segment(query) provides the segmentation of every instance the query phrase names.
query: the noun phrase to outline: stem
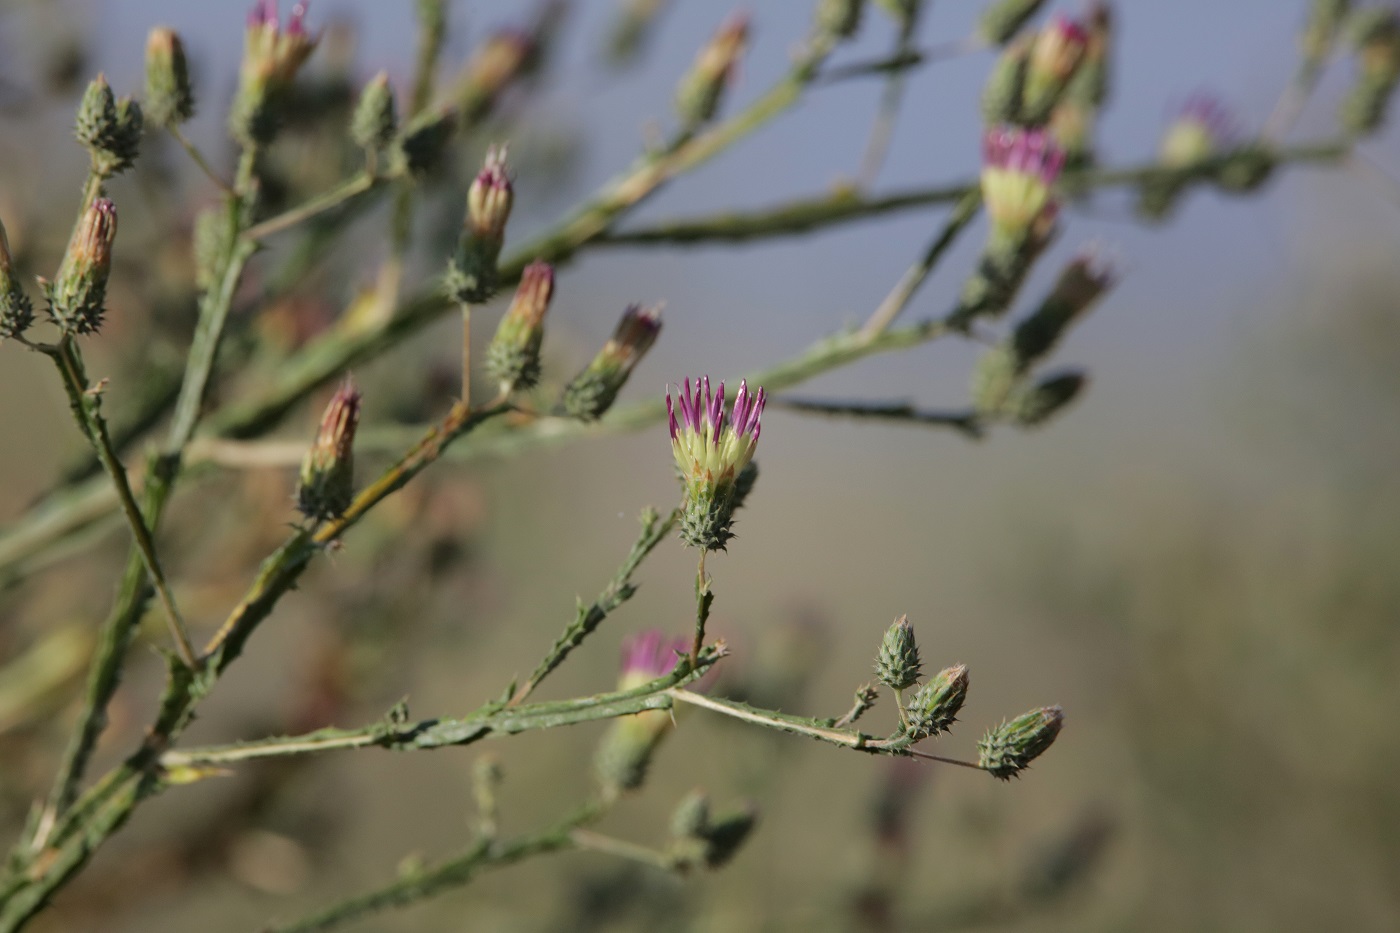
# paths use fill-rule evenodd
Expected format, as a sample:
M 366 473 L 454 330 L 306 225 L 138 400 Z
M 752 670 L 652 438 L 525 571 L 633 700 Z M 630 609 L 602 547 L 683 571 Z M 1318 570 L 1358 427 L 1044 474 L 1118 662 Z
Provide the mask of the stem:
M 877 113 L 860 166 L 858 182 L 861 187 L 867 188 L 874 183 L 887 155 L 906 83 L 907 71 L 903 66 L 890 69 Z M 917 53 L 913 44 L 924 0 L 913 0 L 905 7 L 894 54 L 895 58 L 907 58 Z M 912 63 L 917 63 L 922 58 L 914 58 Z
M 356 174 L 335 188 L 314 197 L 280 214 L 260 222 L 248 228 L 243 235 L 247 240 L 256 242 L 282 231 L 301 224 L 319 215 L 332 210 L 352 200 L 362 194 L 372 191 L 387 181 L 387 177 L 365 170 Z
M 202 153 L 194 143 L 188 139 L 178 125 L 172 124 L 165 128 L 191 158 L 209 180 L 215 184 L 226 196 L 231 197 L 235 196 L 234 190 L 220 175 L 206 159 Z
M 673 869 L 671 861 L 664 853 L 635 843 L 583 829 L 576 829 L 569 835 L 576 848 L 602 853 L 637 862 L 668 872 Z
M 981 419 L 975 411 L 939 411 L 921 410 L 906 402 L 871 403 L 853 402 L 833 402 L 787 398 L 771 398 L 768 404 L 801 414 L 813 414 L 831 416 L 848 416 L 863 420 L 873 420 L 951 428 L 973 439 L 981 438 L 982 434 Z
M 171 635 L 181 660 L 187 667 L 194 668 L 197 663 L 181 616 L 177 608 L 159 561 L 152 536 L 129 484 L 124 466 L 114 450 L 104 418 L 100 414 L 100 387 L 95 390 L 89 387 L 80 353 L 70 336 L 66 335 L 56 345 L 47 351 L 59 370 L 75 419 L 97 454 L 116 489 L 119 506 L 130 528 L 135 546 L 139 551 L 147 572 L 165 612 Z
M 466 885 L 483 869 L 509 866 L 530 856 L 579 847 L 573 835 L 581 826 L 594 822 L 606 811 L 606 804 L 592 801 L 548 829 L 504 843 L 477 842 L 459 854 L 434 865 L 412 870 L 380 888 L 348 899 L 293 923 L 269 927 L 265 933 L 305 933 L 329 929 L 392 908 L 403 907 L 434 896 L 442 891 Z
M 545 678 L 565 660 L 571 651 L 580 645 L 607 617 L 635 593 L 636 588 L 631 582 L 631 576 L 650 553 L 673 529 L 680 516 L 680 510 L 673 510 L 665 520 L 660 520 L 655 510 L 646 509 L 642 517 L 643 530 L 626 558 L 608 585 L 591 605 L 586 607 L 580 604 L 574 620 L 554 643 L 549 652 L 526 681 L 513 695 L 508 705 L 513 706 L 523 702 Z
M 472 366 L 471 343 L 471 305 L 466 302 L 461 302 L 461 310 L 463 326 L 462 349 L 462 373 L 461 400 L 464 405 L 470 406 L 471 394 L 471 374 Z
M 706 576 L 705 567 L 706 550 L 702 548 L 699 557 L 695 587 L 697 608 L 694 640 L 690 654 L 689 661 L 692 668 L 697 665 L 703 645 L 706 625 L 714 597 L 709 585 L 710 581 Z

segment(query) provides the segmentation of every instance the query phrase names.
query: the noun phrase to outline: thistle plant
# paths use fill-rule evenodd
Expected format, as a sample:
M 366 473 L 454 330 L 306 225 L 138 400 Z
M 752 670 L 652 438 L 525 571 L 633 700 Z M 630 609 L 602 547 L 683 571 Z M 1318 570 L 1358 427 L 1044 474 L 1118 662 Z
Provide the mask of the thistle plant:
M 274 0 L 257 0 L 246 18 L 239 75 L 207 76 L 209 88 L 235 87 L 227 103 L 192 82 L 185 39 L 167 27 L 148 34 L 143 101 L 119 97 L 99 74 L 77 103 L 76 138 L 89 159 L 80 198 L 44 200 L 39 237 L 18 210 L 0 228 L 0 348 L 51 361 L 85 454 L 0 533 L 0 587 L 35 587 L 51 561 L 109 591 L 93 541 L 116 525 L 129 545 L 111 606 L 99 622 L 73 609 L 0 663 L 32 735 L 16 738 L 5 798 L 32 801 L 0 873 L 0 933 L 26 927 L 83 872 L 113 869 L 90 861 L 128 823 L 144 824 L 131 843 L 180 839 L 194 872 L 236 861 L 220 832 L 161 824 L 155 796 L 224 803 L 207 788 L 214 776 L 256 774 L 275 793 L 296 765 L 332 751 L 453 749 L 568 726 L 598 730 L 591 764 L 558 777 L 564 807 L 545 794 L 531 801 L 525 830 L 504 791 L 516 773 L 505 750 L 471 768 L 474 837 L 440 860 L 407 862 L 396 877 L 269 930 L 327 929 L 444 894 L 491 869 L 553 852 L 581 850 L 683 875 L 722 869 L 759 833 L 761 806 L 701 790 L 662 801 L 675 815 L 646 842 L 604 834 L 599 821 L 647 788 L 654 762 L 696 755 L 684 733 L 706 717 L 822 743 L 824 750 L 1012 778 L 1046 753 L 1064 726 L 1059 706 L 1042 707 L 991 727 L 976 746 L 961 734 L 971 675 L 903 617 L 868 634 L 870 656 L 821 659 L 850 678 L 824 716 L 797 715 L 772 682 L 738 700 L 707 676 L 745 649 L 706 632 L 717 590 L 704 561 L 727 549 L 753 568 L 802 557 L 746 547 L 735 531 L 737 509 L 756 509 L 775 527 L 795 518 L 780 504 L 752 500 L 765 407 L 792 419 L 815 416 L 893 422 L 975 437 L 1047 424 L 1089 387 L 1088 373 L 1060 362 L 1096 304 L 1110 315 L 1121 270 L 1093 249 L 1074 254 L 1051 287 L 1021 306 L 1022 289 L 1080 203 L 1108 187 L 1136 193 L 1152 220 L 1200 185 L 1247 195 L 1293 164 L 1342 164 L 1383 120 L 1400 71 L 1394 16 L 1315 2 L 1305 23 L 1302 91 L 1329 56 L 1346 53 L 1360 69 L 1337 136 L 1286 145 L 1287 118 L 1257 136 L 1228 136 L 1215 105 L 1193 103 L 1143 164 L 1099 167 L 1096 135 L 1116 62 L 1111 4 L 1091 3 L 1084 19 L 1039 21 L 1040 0 L 984 3 L 975 33 L 933 53 L 919 46 L 929 3 L 885 1 L 899 35 L 894 56 L 862 62 L 852 40 L 874 21 L 855 0 L 816 0 L 784 73 L 741 105 L 725 100 L 749 41 L 750 17 L 736 13 L 667 72 L 679 120 L 594 192 L 519 243 L 507 230 L 517 192 L 546 190 L 528 121 L 560 11 L 548 3 L 530 20 L 494 28 L 458 62 L 443 0 L 419 0 L 416 61 L 400 88 L 392 61 L 357 75 L 335 56 L 302 2 L 283 21 Z M 681 503 L 663 513 L 643 505 L 638 536 L 594 597 L 577 600 L 532 666 L 478 667 L 464 688 L 480 705 L 411 712 L 407 701 L 368 715 L 372 681 L 400 696 L 404 646 L 476 541 L 464 514 L 428 497 L 455 489 L 440 461 L 511 455 L 642 429 L 659 433 L 626 467 L 627 494 L 675 472 Z M 739 379 L 687 378 L 659 394 L 653 345 L 695 367 L 733 365 L 671 336 L 710 311 L 672 300 L 662 344 L 660 305 L 628 305 L 640 259 L 616 267 L 629 292 L 616 304 L 591 308 L 585 291 L 549 316 L 557 334 L 613 327 L 600 351 L 541 350 L 558 274 L 602 250 L 773 239 L 900 211 L 943 210 L 930 237 L 860 326 L 836 331 Z M 883 192 L 875 157 L 860 183 L 790 201 L 654 221 L 635 219 L 638 206 L 830 86 L 875 75 L 887 82 L 870 149 L 878 154 L 913 70 L 987 47 L 986 128 L 955 140 L 971 161 L 965 176 L 909 191 Z M 818 375 L 943 340 L 975 368 L 970 396 L 948 409 L 902 400 L 811 400 L 789 393 Z M 698 556 L 692 637 L 670 636 L 666 619 L 626 640 L 615 633 L 650 556 L 678 539 Z M 188 737 L 235 663 L 311 695 L 282 725 L 207 716 L 207 746 Z M 311 604 L 333 620 L 332 647 L 316 665 L 294 665 L 265 634 Z M 574 697 L 539 699 L 535 693 L 588 641 L 624 645 L 621 677 L 600 681 L 578 662 Z M 164 134 L 188 157 L 193 184 L 159 186 L 145 173 Z M 484 353 L 472 345 L 472 312 L 515 290 Z M 165 188 L 199 195 L 158 218 L 126 202 Z M 463 339 L 444 364 L 439 340 L 405 343 L 457 312 Z M 910 322 L 922 286 L 943 275 L 953 306 Z M 634 47 L 665 4 L 628 2 L 622 14 Z M 849 546 L 851 566 L 883 560 L 883 541 L 857 547 L 841 531 L 811 547 Z M 989 227 L 978 259 L 966 265 L 951 248 L 985 215 Z M 559 535 L 590 555 L 607 548 L 604 530 L 580 524 Z M 313 439 L 284 428 L 334 386 Z M 219 141 L 186 138 L 195 111 L 219 114 Z M 531 552 L 530 586 L 551 595 L 563 580 Z M 793 483 L 792 465 L 774 456 L 764 484 Z M 228 819 L 238 827 L 271 808 L 259 797 Z M 29 283 L 37 276 L 46 314 L 36 321 Z M 73 699 L 77 717 L 52 713 L 54 696 Z M 485 402 L 471 395 L 483 372 L 495 390 Z M 933 741 L 965 745 L 963 754 L 934 754 Z M 134 902 L 147 885 L 109 885 Z M 121 681 L 153 656 L 162 669 Z M 690 588 L 660 572 L 647 586 Z M 286 320 L 294 340 L 267 336 Z M 53 653 L 78 655 L 62 674 Z M 283 601 L 294 589 L 325 597 Z

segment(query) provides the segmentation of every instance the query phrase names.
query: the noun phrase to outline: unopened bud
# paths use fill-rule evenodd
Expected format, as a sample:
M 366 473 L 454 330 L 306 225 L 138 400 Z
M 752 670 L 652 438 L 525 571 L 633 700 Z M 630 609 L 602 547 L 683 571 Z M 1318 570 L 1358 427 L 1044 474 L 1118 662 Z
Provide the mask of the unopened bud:
M 489 37 L 472 53 L 458 82 L 456 97 L 459 110 L 466 119 L 474 120 L 488 112 L 505 89 L 529 70 L 533 60 L 537 57 L 538 49 L 536 38 L 524 30 L 513 28 L 499 30 Z
M 875 669 L 878 679 L 889 688 L 902 691 L 914 685 L 921 675 L 921 662 L 912 626 L 906 616 L 901 616 L 890 627 L 885 634 L 877 654 Z
M 0 339 L 22 336 L 33 322 L 32 302 L 15 276 L 8 238 L 4 226 L 0 222 Z
M 1063 722 L 1063 712 L 1059 705 L 1033 710 L 989 730 L 979 742 L 979 765 L 998 779 L 1007 780 L 1026 768 L 1031 762 L 1049 748 L 1061 730 Z
M 541 371 L 539 359 L 543 336 L 543 320 L 549 308 L 554 288 L 554 270 L 548 263 L 536 261 L 526 267 L 512 302 L 500 323 L 486 354 L 487 373 L 499 383 L 503 393 L 534 387 Z
M 1023 427 L 1032 427 L 1042 425 L 1077 399 L 1088 383 L 1088 377 L 1078 370 L 1053 375 L 1031 384 L 1022 384 L 1007 398 L 1004 408 L 1013 420 Z
M 385 147 L 394 138 L 397 128 L 397 117 L 394 97 L 387 73 L 381 71 L 364 88 L 352 117 L 351 126 L 351 135 L 354 142 L 367 151 L 376 152 Z
M 176 126 L 189 120 L 194 114 L 194 98 L 187 60 L 182 41 L 177 33 L 166 27 L 156 27 L 149 32 L 146 53 L 145 114 L 155 126 Z
M 414 177 L 420 177 L 434 171 L 440 163 L 455 126 L 455 117 L 450 109 L 424 110 L 414 116 L 398 135 L 392 154 L 394 171 Z
M 89 85 L 80 103 L 76 118 L 75 136 L 90 153 L 93 172 L 105 180 L 130 167 L 138 154 L 143 125 L 141 107 L 128 97 L 116 100 L 104 75 L 99 75 Z
M 660 306 L 645 308 L 633 304 L 626 310 L 613 335 L 594 359 L 564 390 L 562 401 L 564 409 L 571 415 L 582 420 L 596 420 L 610 408 L 633 369 L 655 340 L 661 328 Z
M 1033 36 L 1028 35 L 1017 39 L 1006 47 L 997 58 L 981 95 L 981 109 L 984 122 L 990 126 L 1017 123 L 1022 109 L 1023 92 Z
M 701 836 L 710 826 L 709 802 L 708 797 L 700 788 L 692 791 L 682 799 L 673 812 L 670 823 L 670 831 L 672 836 L 678 839 L 683 839 Z
M 1018 325 L 1011 338 L 1011 344 L 1020 372 L 1024 372 L 1048 354 L 1073 322 L 1093 306 L 1105 292 L 1115 284 L 1117 277 L 1111 263 L 1091 251 L 1084 251 L 1066 266 L 1053 289 L 1035 312 Z
M 941 671 L 917 690 L 906 706 L 905 715 L 906 719 L 905 730 L 916 741 L 946 732 L 954 722 L 965 701 L 969 684 L 967 666 L 959 664 Z
M 275 134 L 280 116 L 278 111 L 298 72 L 315 49 L 319 40 L 308 33 L 305 23 L 307 4 L 300 1 L 295 3 L 285 29 L 280 26 L 277 0 L 256 0 L 248 16 L 239 85 L 230 114 L 230 129 L 236 139 L 245 145 L 260 145 L 269 142 Z
M 1028 125 L 1040 125 L 1047 121 L 1053 109 L 1077 71 L 1084 56 L 1089 38 L 1087 30 L 1079 23 L 1057 15 L 1036 37 L 1028 56 L 1018 122 Z
M 1343 125 L 1348 131 L 1359 135 L 1373 133 L 1382 125 L 1387 107 L 1400 80 L 1400 12 L 1384 7 L 1358 11 L 1351 17 L 1349 29 L 1351 40 L 1357 56 L 1358 70 L 1356 81 L 1343 103 L 1341 112 Z
M 758 816 L 757 809 L 748 808 L 742 811 L 719 818 L 713 821 L 704 833 L 706 866 L 712 870 L 721 867 L 734 857 L 747 839 L 756 825 Z
M 663 0 L 624 0 L 610 27 L 607 42 L 607 55 L 611 65 L 622 66 L 633 61 L 650 38 L 663 7 Z
M 736 12 L 728 17 L 714 36 L 700 52 L 690 70 L 682 80 L 677 90 L 676 107 L 682 123 L 688 127 L 694 127 L 710 121 L 717 113 L 726 87 L 731 81 L 748 41 L 749 20 L 747 14 Z
M 316 521 L 333 520 L 343 515 L 353 499 L 353 444 L 359 416 L 361 396 L 348 376 L 338 388 L 325 409 L 316 437 L 302 464 L 297 493 L 298 509 L 309 519 Z
M 1305 25 L 1300 40 L 1302 54 L 1306 61 L 1320 63 L 1329 55 L 1341 26 L 1351 8 L 1351 0 L 1311 0 Z
M 111 252 L 117 229 L 117 216 L 113 203 L 105 198 L 98 198 L 84 213 L 75 230 L 57 274 L 52 282 L 46 285 L 49 313 L 53 321 L 65 331 L 76 334 L 94 333 L 100 328 L 105 310 L 105 297 L 111 262 Z
M 816 27 L 819 33 L 843 39 L 852 38 L 860 29 L 865 0 L 820 0 L 816 10 Z
M 487 153 L 484 165 L 469 188 L 463 229 L 456 254 L 450 262 L 445 282 L 448 292 L 461 302 L 480 302 L 490 297 L 495 291 L 498 259 L 504 240 L 504 232 L 513 204 L 513 190 L 507 169 L 504 149 L 492 147 Z
M 1031 17 L 1035 15 L 1044 4 L 1045 0 L 995 0 L 984 12 L 979 22 L 978 29 L 978 36 L 989 44 L 1002 45 L 1009 41 Z

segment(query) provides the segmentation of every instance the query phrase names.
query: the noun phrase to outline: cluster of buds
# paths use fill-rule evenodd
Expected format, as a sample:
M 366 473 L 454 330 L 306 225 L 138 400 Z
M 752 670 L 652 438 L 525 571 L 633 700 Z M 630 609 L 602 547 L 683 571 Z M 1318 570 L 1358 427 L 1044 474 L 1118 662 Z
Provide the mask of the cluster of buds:
M 370 154 L 376 154 L 384 149 L 395 137 L 397 130 L 397 115 L 394 94 L 386 72 L 380 71 L 364 88 L 352 116 L 351 125 L 351 137 L 356 144 Z
M 1354 134 L 1363 135 L 1375 132 L 1383 122 L 1388 104 L 1400 79 L 1400 11 L 1385 6 L 1358 11 L 1352 16 L 1349 24 L 1350 40 L 1357 56 L 1358 74 L 1354 85 L 1343 104 L 1341 115 L 1345 129 Z
M 493 147 L 488 150 L 483 166 L 469 188 L 463 226 L 456 252 L 450 261 L 445 278 L 445 286 L 450 296 L 462 303 L 478 303 L 491 297 L 496 287 L 498 259 L 504 242 L 504 234 L 513 204 L 513 187 L 508 173 L 504 148 Z
M 0 339 L 22 337 L 34 320 L 32 302 L 16 277 L 12 255 L 4 225 L 0 222 Z
M 688 128 L 695 128 L 711 120 L 717 113 L 726 88 L 732 82 L 739 60 L 747 47 L 749 28 L 749 19 L 746 13 L 735 12 L 728 17 L 708 43 L 702 48 L 690 70 L 683 78 L 677 90 L 676 99 L 677 112 L 683 125 Z
M 901 616 L 886 631 L 876 656 L 875 671 L 878 681 L 895 692 L 900 711 L 901 733 L 914 741 L 938 735 L 951 727 L 966 698 L 969 682 L 966 665 L 956 665 L 942 670 L 921 686 L 922 664 L 913 629 L 906 616 Z M 907 705 L 902 700 L 904 691 L 918 687 Z
M 1080 64 L 1050 115 L 1048 126 L 1052 134 L 1065 151 L 1068 165 L 1078 168 L 1093 162 L 1094 132 L 1099 115 L 1109 96 L 1113 14 L 1108 4 L 1102 0 L 1093 0 L 1084 19 L 1087 41 Z
M 1055 285 L 1036 311 L 1019 323 L 1008 339 L 985 354 L 974 371 L 972 383 L 972 396 L 975 408 L 982 419 L 1008 418 L 1024 426 L 1042 423 L 1076 396 L 1085 383 L 1084 377 L 1077 373 L 1058 374 L 1036 383 L 1027 379 L 1035 366 L 1048 356 L 1072 324 L 1090 309 L 1118 281 L 1114 267 L 1099 254 L 1086 250 L 1068 264 Z
M 109 178 L 130 167 L 138 154 L 144 121 L 141 106 L 129 97 L 116 100 L 104 75 L 99 74 L 88 86 L 78 108 L 75 130 L 76 139 L 89 151 L 93 173 L 103 179 Z
M 649 763 L 657 747 L 675 725 L 671 709 L 655 708 L 616 719 L 599 746 L 595 759 L 595 766 L 602 786 L 609 793 L 634 789 L 643 783 Z M 648 630 L 624 641 L 621 668 L 618 691 L 634 690 L 673 672 L 688 652 L 689 644 L 684 638 L 670 639 L 657 630 Z
M 984 116 L 989 124 L 1010 123 L 1026 126 L 1040 126 L 1047 122 L 1085 59 L 1091 36 L 1090 30 L 1080 23 L 1058 15 L 1044 29 L 1033 35 L 1026 35 L 1011 44 L 1000 57 L 984 90 L 982 101 Z
M 195 111 L 194 98 L 188 64 L 183 44 L 178 34 L 167 27 L 156 27 L 149 33 L 146 50 L 145 114 L 152 124 L 159 126 L 179 126 L 193 117 Z
M 661 328 L 660 306 L 646 307 L 632 305 L 626 309 L 613 335 L 589 365 L 572 380 L 564 390 L 561 403 L 568 414 L 579 419 L 589 421 L 598 419 L 609 409 L 634 368 L 656 339 Z
M 1016 776 L 1053 744 L 1063 726 L 1063 711 L 1058 705 L 1033 710 L 988 730 L 979 742 L 979 766 L 1002 781 Z
M 986 8 L 981 17 L 977 29 L 977 37 L 988 45 L 1003 45 L 1010 41 L 1027 21 L 1037 13 L 1044 4 L 1046 0 L 996 0 Z
M 353 499 L 353 443 L 358 423 L 361 395 L 348 376 L 338 388 L 325 409 L 314 441 L 302 462 L 296 499 L 298 508 L 310 521 L 336 520 L 343 515 Z
M 536 261 L 526 266 L 510 306 L 500 322 L 486 355 L 487 374 L 498 382 L 502 394 L 533 387 L 538 382 L 540 371 L 540 353 L 543 337 L 543 320 L 549 308 L 554 289 L 554 271 L 551 265 L 542 261 Z
M 750 835 L 757 822 L 757 812 L 752 806 L 718 817 L 711 814 L 708 798 L 702 791 L 696 790 L 687 795 L 676 807 L 671 820 L 671 840 L 666 852 L 668 867 L 679 872 L 686 872 L 700 868 L 717 869 L 730 861 Z
M 230 129 L 236 139 L 246 146 L 256 146 L 270 141 L 276 130 L 280 105 L 300 69 L 315 49 L 318 40 L 307 32 L 305 21 L 308 5 L 304 2 L 296 2 L 284 30 L 281 26 L 277 0 L 257 0 L 248 17 L 238 90 L 230 114 Z
M 668 389 L 667 398 L 668 421 L 674 459 L 684 490 L 680 537 L 689 546 L 709 550 L 723 549 L 732 535 L 733 514 L 750 489 L 755 475 L 745 478 L 758 442 L 766 396 L 762 387 L 752 394 L 742 381 L 731 411 L 726 415 L 723 382 L 714 394 L 708 377 L 701 378 L 693 388 L 687 377 L 674 398 Z
M 114 204 L 106 198 L 97 198 L 83 213 L 74 231 L 57 274 L 52 282 L 43 282 L 50 318 L 67 333 L 82 335 L 95 332 L 100 328 L 105 310 L 106 289 L 110 270 L 112 249 L 117 229 L 117 216 Z
M 1047 247 L 1055 234 L 1059 203 L 1053 189 L 1065 162 L 1065 153 L 1047 132 L 1010 126 L 989 129 L 984 135 L 984 165 L 981 176 L 981 191 L 992 227 L 977 270 L 969 279 L 949 320 L 950 327 L 966 328 L 978 316 L 1001 314 L 1011 304 L 1034 260 Z

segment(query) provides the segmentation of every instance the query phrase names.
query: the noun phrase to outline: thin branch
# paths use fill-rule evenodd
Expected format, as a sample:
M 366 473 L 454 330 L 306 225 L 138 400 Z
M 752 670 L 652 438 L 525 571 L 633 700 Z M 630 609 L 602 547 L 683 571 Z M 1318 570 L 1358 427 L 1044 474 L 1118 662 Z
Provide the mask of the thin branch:
M 225 196 L 234 197 L 235 193 L 233 189 L 212 166 L 193 142 L 187 138 L 179 126 L 173 123 L 165 127 L 169 133 L 184 150 L 208 179 L 217 186 Z
M 674 510 L 663 520 L 650 508 L 643 513 L 641 534 L 613 578 L 591 605 L 585 606 L 580 601 L 574 620 L 557 639 L 546 656 L 510 699 L 509 706 L 515 706 L 521 703 L 536 689 L 540 682 L 562 663 L 573 649 L 579 646 L 607 617 L 635 594 L 636 588 L 631 582 L 632 575 L 649 554 L 672 530 L 679 518 L 679 510 Z
M 952 428 L 972 439 L 979 439 L 983 433 L 981 420 L 975 411 L 936 411 L 919 409 L 907 402 L 865 403 L 786 398 L 771 398 L 768 404 L 799 413 L 851 417 L 859 419 Z
M 871 338 L 885 331 L 908 305 L 936 265 L 960 234 L 978 213 L 982 200 L 980 188 L 972 188 L 963 195 L 937 235 L 932 240 L 922 256 L 908 270 L 872 314 L 862 329 L 863 336 Z
M 251 226 L 243 234 L 246 239 L 256 242 L 282 231 L 302 224 L 321 214 L 334 210 L 362 195 L 371 192 L 390 180 L 391 176 L 381 175 L 366 170 L 358 173 L 336 187 L 312 198 L 282 213 Z

